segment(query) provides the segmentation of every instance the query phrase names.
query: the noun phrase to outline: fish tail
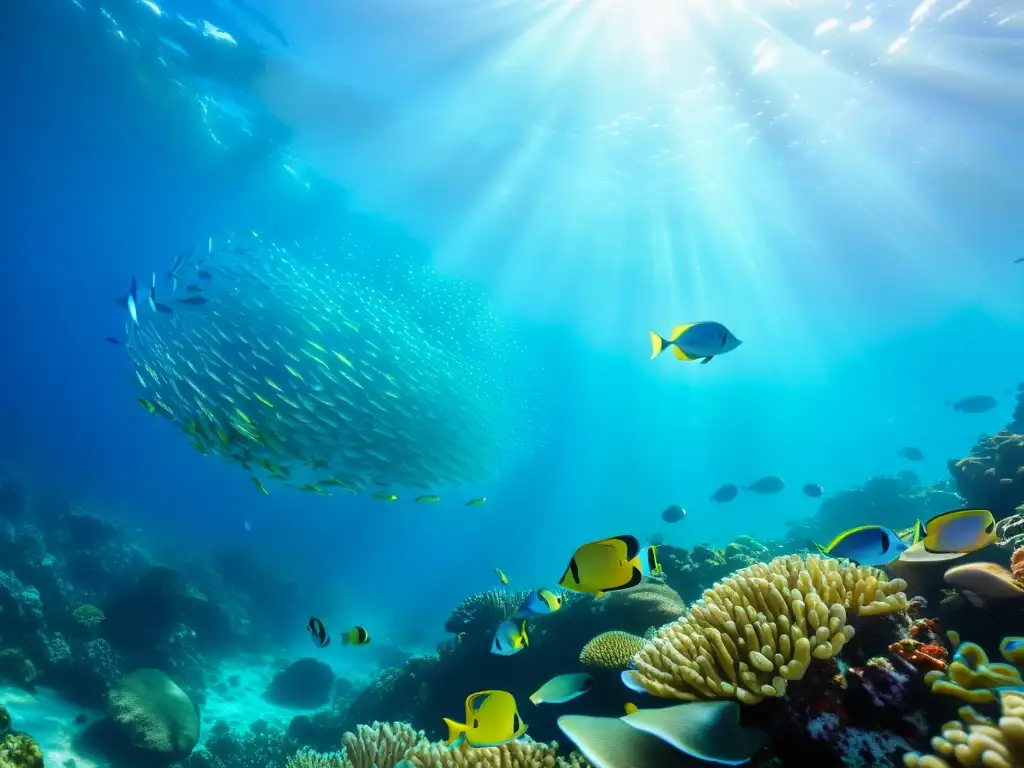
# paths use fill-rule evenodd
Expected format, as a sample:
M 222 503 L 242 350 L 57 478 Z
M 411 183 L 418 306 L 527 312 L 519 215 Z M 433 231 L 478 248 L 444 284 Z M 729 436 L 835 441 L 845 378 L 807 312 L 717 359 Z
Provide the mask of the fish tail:
M 917 520 L 914 527 L 913 534 L 913 544 L 917 544 L 920 540 L 923 526 L 920 520 Z
M 529 700 L 530 700 L 532 704 L 537 705 L 539 704 L 539 700 L 540 698 L 538 694 L 539 693 L 534 693 L 529 696 Z
M 527 633 L 527 623 L 524 618 L 521 622 L 520 631 L 523 641 L 524 645 L 528 647 L 529 645 L 529 639 Z
M 827 556 L 829 552 L 827 547 L 816 543 L 810 540 L 810 544 L 820 553 Z
M 467 729 L 466 725 L 457 723 L 452 720 L 444 717 L 443 720 L 448 729 L 448 736 L 445 743 L 449 747 L 457 747 L 465 738 Z
M 652 347 L 652 351 L 650 359 L 654 359 L 660 355 L 671 342 L 665 339 L 653 331 L 649 331 Z

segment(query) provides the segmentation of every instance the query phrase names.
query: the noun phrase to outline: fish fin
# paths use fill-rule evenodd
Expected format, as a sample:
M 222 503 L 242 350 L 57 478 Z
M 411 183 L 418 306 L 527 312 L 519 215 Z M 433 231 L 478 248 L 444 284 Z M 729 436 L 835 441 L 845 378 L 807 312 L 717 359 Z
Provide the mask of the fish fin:
M 923 538 L 924 532 L 924 527 L 921 521 L 917 520 L 914 527 L 912 545 L 916 544 Z
M 536 706 L 540 704 L 539 700 L 538 691 L 529 696 L 530 702 Z
M 829 551 L 828 547 L 815 543 L 817 542 L 810 541 L 810 544 L 821 554 L 827 556 L 829 555 Z
M 695 323 L 690 323 L 677 326 L 673 328 L 671 336 L 671 340 L 674 342 L 678 340 L 689 328 L 697 324 Z
M 713 356 L 706 356 L 701 362 L 701 364 L 706 364 L 710 362 L 713 358 Z
M 628 589 L 637 586 L 643 582 L 643 573 L 641 568 L 634 565 L 629 583 L 615 589 Z
M 457 723 L 452 720 L 444 717 L 443 720 L 448 729 L 448 736 L 445 743 L 450 748 L 457 748 L 465 740 L 467 727 L 466 725 Z
M 671 343 L 653 331 L 649 331 L 651 341 L 652 351 L 650 359 L 653 360 L 663 352 L 666 346 L 667 346 Z
M 682 350 L 677 344 L 673 343 L 672 348 L 673 353 L 676 358 L 681 361 L 691 361 L 695 359 Z
M 527 632 L 527 623 L 525 619 L 522 619 L 520 627 L 520 632 L 524 645 L 528 647 L 529 645 L 529 640 Z
M 638 539 L 634 536 L 628 534 L 611 537 L 609 541 L 619 541 L 624 545 L 626 553 L 624 560 L 629 561 L 634 560 L 640 553 L 640 545 Z

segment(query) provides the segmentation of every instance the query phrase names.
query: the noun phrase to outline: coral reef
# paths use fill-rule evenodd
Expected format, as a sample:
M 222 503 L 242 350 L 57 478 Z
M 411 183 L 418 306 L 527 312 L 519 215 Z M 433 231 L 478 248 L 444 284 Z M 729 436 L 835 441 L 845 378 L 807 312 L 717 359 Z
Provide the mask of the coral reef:
M 500 623 L 514 614 L 529 596 L 530 591 L 510 591 L 506 589 L 493 589 L 473 594 L 464 599 L 453 611 L 445 623 L 445 630 L 451 634 L 471 633 L 483 631 L 490 631 Z
M 967 768 L 1015 768 L 1024 765 L 1024 693 L 1017 691 L 1002 691 L 1000 695 L 1001 715 L 996 721 L 979 715 L 967 706 L 961 711 L 965 721 L 956 720 L 945 724 L 940 735 L 932 739 L 931 744 L 937 755 L 926 755 L 916 752 L 907 753 L 903 759 L 906 768 L 951 768 L 958 765 Z
M 44 758 L 41 750 L 32 737 L 27 734 L 11 731 L 11 718 L 6 708 L 0 703 L 0 768 L 44 768 Z
M 711 588 L 679 621 L 663 628 L 636 656 L 633 680 L 647 691 L 661 697 L 688 700 L 734 697 L 745 703 L 755 703 L 768 696 L 784 696 L 787 682 L 802 679 L 813 659 L 827 660 L 837 655 L 854 634 L 847 616 L 871 616 L 906 611 L 907 601 L 902 580 L 889 581 L 884 573 L 873 568 L 850 566 L 814 555 L 803 558 L 793 555 L 743 569 Z
M 624 670 L 632 667 L 634 657 L 645 644 L 644 638 L 621 631 L 608 631 L 600 634 L 587 643 L 580 652 L 579 661 L 584 665 L 613 670 Z

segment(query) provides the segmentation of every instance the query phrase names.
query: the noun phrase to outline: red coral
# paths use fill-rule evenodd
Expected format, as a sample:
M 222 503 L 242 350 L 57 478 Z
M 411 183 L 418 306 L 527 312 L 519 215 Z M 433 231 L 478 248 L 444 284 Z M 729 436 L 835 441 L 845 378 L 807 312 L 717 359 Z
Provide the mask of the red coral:
M 898 641 L 889 646 L 889 651 L 905 660 L 921 671 L 942 670 L 946 668 L 948 660 L 948 654 L 944 646 L 933 644 L 924 644 L 911 638 Z

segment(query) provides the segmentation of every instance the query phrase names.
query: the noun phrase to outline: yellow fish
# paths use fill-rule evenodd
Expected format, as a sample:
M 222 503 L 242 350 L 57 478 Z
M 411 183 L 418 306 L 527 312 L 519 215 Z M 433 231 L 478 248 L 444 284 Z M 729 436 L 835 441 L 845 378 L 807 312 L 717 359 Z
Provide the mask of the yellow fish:
M 383 501 L 392 502 L 397 500 L 398 496 L 394 493 L 383 491 L 377 491 L 372 494 L 372 498 Z
M 593 594 L 598 597 L 607 592 L 630 588 L 639 585 L 646 575 L 660 573 L 661 569 L 656 557 L 656 547 L 641 548 L 635 536 L 621 535 L 585 544 L 577 549 L 559 582 L 562 587 L 573 591 Z
M 363 627 L 358 625 L 341 634 L 341 643 L 344 645 L 365 645 L 370 643 L 371 639 L 367 630 Z
M 973 508 L 964 508 L 943 513 L 922 524 L 919 520 L 915 528 L 913 543 L 900 557 L 900 561 L 940 561 L 954 559 L 983 548 L 996 542 L 995 520 L 990 510 Z
M 508 585 L 508 579 L 505 573 L 499 568 L 495 567 L 494 572 L 498 577 L 502 585 Z
M 469 507 L 473 507 L 482 505 L 487 501 L 486 497 L 480 497 L 471 500 L 467 502 L 465 506 Z
M 415 503 L 435 503 L 440 501 L 442 499 L 436 495 L 421 495 L 415 499 Z
M 453 748 L 459 746 L 464 741 L 474 748 L 494 747 L 513 741 L 526 733 L 527 727 L 520 717 L 514 697 L 506 691 L 491 690 L 474 693 L 467 697 L 465 704 L 465 723 L 458 723 L 447 718 L 442 718 L 448 729 L 447 745 Z

